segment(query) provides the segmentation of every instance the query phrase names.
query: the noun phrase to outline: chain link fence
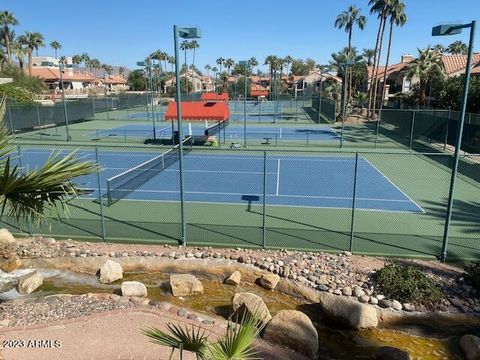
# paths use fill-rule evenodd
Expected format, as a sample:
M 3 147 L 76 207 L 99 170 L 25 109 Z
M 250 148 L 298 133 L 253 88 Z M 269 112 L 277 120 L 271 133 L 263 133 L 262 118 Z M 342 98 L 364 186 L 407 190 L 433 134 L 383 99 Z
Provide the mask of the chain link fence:
M 247 150 L 219 150 L 195 148 L 185 156 L 185 205 L 188 245 L 294 249 L 312 251 L 351 251 L 358 253 L 395 256 L 439 257 L 441 253 L 453 157 L 447 154 L 422 153 L 334 152 L 265 151 Z M 126 197 L 108 206 L 106 180 L 133 168 L 138 168 L 167 151 L 158 147 L 91 147 L 81 147 L 77 156 L 99 163 L 101 172 L 74 180 L 83 191 L 80 197 L 69 199 L 69 217 L 61 212 L 52 217 L 51 223 L 38 227 L 3 216 L 0 224 L 16 234 L 47 235 L 62 238 L 132 242 L 179 244 L 181 237 L 179 174 L 178 161 L 159 168 L 154 166 L 144 169 L 155 173 L 132 187 Z M 461 156 L 447 259 L 454 260 L 476 259 L 480 254 L 480 155 Z M 51 145 L 21 145 L 12 156 L 24 172 L 43 164 L 51 153 Z M 66 153 L 76 148 L 66 145 L 56 149 Z

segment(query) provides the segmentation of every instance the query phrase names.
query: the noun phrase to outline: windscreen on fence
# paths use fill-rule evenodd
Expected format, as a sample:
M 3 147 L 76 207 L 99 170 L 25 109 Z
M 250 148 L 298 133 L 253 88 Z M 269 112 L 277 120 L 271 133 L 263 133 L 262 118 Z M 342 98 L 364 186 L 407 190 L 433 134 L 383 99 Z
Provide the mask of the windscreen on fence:
M 321 97 L 312 97 L 312 109 L 316 112 L 317 116 L 316 118 L 316 122 L 320 123 L 324 122 L 331 123 L 335 122 L 336 118 L 336 104 L 334 100 Z

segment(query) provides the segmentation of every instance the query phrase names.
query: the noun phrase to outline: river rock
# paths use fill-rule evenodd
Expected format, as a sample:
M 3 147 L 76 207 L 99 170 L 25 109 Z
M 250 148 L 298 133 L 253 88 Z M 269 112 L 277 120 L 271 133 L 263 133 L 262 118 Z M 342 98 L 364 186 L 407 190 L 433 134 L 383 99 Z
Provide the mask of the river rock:
M 4 245 L 11 244 L 15 242 L 15 239 L 11 233 L 7 229 L 3 228 L 1 229 L 0 230 L 0 245 Z
M 461 338 L 460 343 L 460 347 L 465 356 L 466 360 L 476 360 L 480 359 L 480 338 L 477 337 L 473 335 L 465 335 Z
M 404 303 L 403 305 L 403 309 L 408 312 L 412 312 L 415 311 L 415 305 L 408 303 Z
M 274 274 L 263 274 L 259 280 L 259 284 L 263 287 L 269 290 L 274 290 L 278 283 L 280 279 L 280 277 L 278 275 Z
M 17 284 L 17 290 L 19 294 L 29 294 L 33 292 L 39 287 L 43 284 L 43 277 L 38 271 L 34 271 L 32 272 L 27 274 L 19 278 Z
M 234 271 L 229 277 L 225 279 L 224 283 L 230 285 L 238 286 L 240 284 L 241 280 L 241 273 L 238 271 Z
M 392 306 L 392 301 L 385 299 L 381 299 L 380 301 L 379 299 L 378 305 L 383 308 L 391 308 Z
M 122 282 L 121 287 L 122 296 L 129 297 L 146 297 L 147 295 L 147 289 L 145 285 L 143 283 L 135 281 L 126 281 Z
M 393 300 L 392 303 L 392 307 L 393 309 L 398 311 L 402 310 L 403 306 L 402 305 L 399 301 L 395 300 Z
M 310 319 L 302 312 L 294 310 L 281 310 L 271 320 L 266 327 L 263 336 L 263 338 L 269 342 L 288 347 L 311 358 L 314 358 L 318 351 L 319 344 L 317 332 Z
M 123 270 L 120 264 L 116 262 L 111 260 L 107 260 L 102 266 L 98 272 L 99 276 L 99 281 L 102 283 L 111 283 L 115 281 L 119 280 L 123 278 Z
M 0 269 L 5 272 L 9 273 L 14 271 L 20 267 L 22 263 L 21 259 L 16 255 L 13 255 L 6 260 L 0 264 Z
M 201 282 L 193 275 L 189 274 L 176 274 L 170 276 L 170 285 L 172 290 L 172 294 L 177 297 L 182 296 L 188 296 L 203 293 L 203 286 Z
M 411 360 L 411 358 L 408 352 L 402 350 L 394 347 L 386 346 L 385 347 L 381 347 L 377 350 L 376 355 L 376 360 Z
M 262 299 L 258 296 L 251 293 L 244 292 L 242 293 L 236 293 L 233 298 L 232 304 L 234 313 L 245 311 L 251 315 L 256 315 L 261 320 L 263 324 L 267 324 L 271 319 L 272 317 L 266 305 Z
M 363 304 L 352 298 L 342 297 L 335 296 L 326 292 L 321 292 L 319 295 L 320 304 L 325 313 L 330 317 L 338 319 L 351 328 L 356 329 L 374 328 L 378 326 L 377 312 L 373 307 Z

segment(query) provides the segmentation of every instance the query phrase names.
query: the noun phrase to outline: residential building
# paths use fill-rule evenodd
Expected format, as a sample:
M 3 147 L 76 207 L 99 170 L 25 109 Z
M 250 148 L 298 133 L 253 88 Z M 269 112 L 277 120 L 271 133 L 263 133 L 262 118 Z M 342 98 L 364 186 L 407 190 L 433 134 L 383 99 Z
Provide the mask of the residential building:
M 206 92 L 211 92 L 215 91 L 215 83 L 214 79 L 209 76 L 200 75 L 198 72 L 192 69 L 188 69 L 188 70 L 180 75 L 181 78 L 187 77 L 188 81 L 192 82 L 193 88 L 193 92 L 197 93 Z M 166 81 L 164 87 L 164 93 L 168 87 L 175 86 L 176 82 L 176 78 L 172 76 L 172 78 Z

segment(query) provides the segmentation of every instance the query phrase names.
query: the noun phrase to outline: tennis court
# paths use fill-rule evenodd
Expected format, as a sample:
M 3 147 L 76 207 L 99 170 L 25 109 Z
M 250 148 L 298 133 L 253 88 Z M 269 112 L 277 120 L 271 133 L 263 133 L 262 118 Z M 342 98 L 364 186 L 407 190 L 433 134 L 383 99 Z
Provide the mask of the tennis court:
M 304 207 L 348 209 L 352 206 L 355 165 L 355 158 L 322 156 L 294 157 L 280 155 L 270 157 L 266 163 L 266 187 L 267 201 L 269 205 Z M 185 191 L 186 201 L 212 203 L 245 204 L 250 200 L 260 202 L 263 192 L 263 180 L 264 160 L 262 156 L 250 155 L 245 156 L 221 154 L 190 154 L 185 157 Z M 423 209 L 412 200 L 399 188 L 366 159 L 360 157 L 357 174 L 356 208 L 365 210 L 422 213 Z M 123 184 L 120 180 L 112 191 L 126 191 L 126 199 L 138 201 L 177 201 L 179 196 L 178 173 L 178 163 L 173 160 L 170 167 L 159 165 L 167 160 L 162 159 L 135 174 L 135 179 L 129 178 Z M 107 191 L 104 180 L 119 176 L 129 177 L 129 169 L 142 167 L 142 163 L 149 162 L 156 157 L 149 153 L 109 152 L 103 151 L 99 157 L 103 172 L 102 197 Z M 51 152 L 43 150 L 25 149 L 22 154 L 23 166 L 33 168 L 42 164 Z M 77 179 L 81 188 L 92 189 L 90 197 L 95 199 L 99 197 L 96 175 L 92 175 Z M 84 158 L 94 160 L 94 153 L 85 151 L 78 154 Z M 298 186 L 314 182 L 316 187 Z

